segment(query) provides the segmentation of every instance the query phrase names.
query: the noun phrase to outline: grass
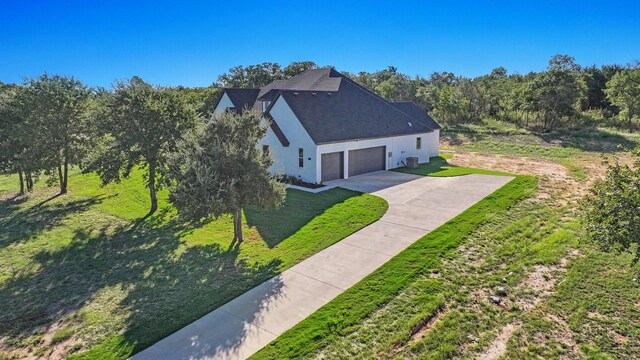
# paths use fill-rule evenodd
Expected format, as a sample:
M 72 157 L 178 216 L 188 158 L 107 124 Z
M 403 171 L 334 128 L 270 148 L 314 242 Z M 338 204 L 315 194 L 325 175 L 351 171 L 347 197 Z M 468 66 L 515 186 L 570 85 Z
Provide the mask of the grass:
M 309 358 L 328 345 L 347 336 L 361 326 L 362 322 L 395 298 L 400 291 L 432 271 L 441 268 L 443 257 L 448 257 L 476 227 L 488 221 L 494 216 L 506 210 L 535 190 L 536 179 L 530 177 L 517 177 L 506 185 L 445 224 L 422 238 L 361 281 L 272 342 L 252 357 L 258 359 L 289 358 Z M 441 307 L 444 299 L 438 296 L 439 285 L 432 282 L 422 296 L 422 301 L 433 311 Z
M 0 193 L 11 191 L 15 190 L 18 186 L 18 176 L 16 175 L 0 175 Z
M 615 153 L 631 149 L 640 145 L 640 135 L 628 133 L 606 128 L 588 127 L 583 127 L 576 130 L 562 130 L 545 133 L 535 133 L 521 128 L 517 128 L 510 124 L 492 120 L 487 120 L 482 124 L 457 125 L 449 127 L 443 131 L 443 136 L 448 139 L 450 150 L 495 154 L 550 160 L 564 165 L 575 179 L 579 181 L 585 180 L 587 176 L 584 170 L 584 162 L 593 160 L 594 155 Z
M 639 265 L 631 266 L 632 255 L 605 253 L 587 244 L 581 244 L 582 256 L 575 258 L 568 266 L 565 279 L 557 287 L 557 293 L 540 308 L 523 318 L 523 329 L 510 340 L 506 357 L 511 358 L 532 358 L 536 356 L 542 356 L 556 349 L 563 351 L 566 346 L 555 343 L 551 336 L 555 334 L 569 333 L 582 357 L 593 359 L 628 359 L 640 357 L 640 291 L 637 280 L 640 272 Z M 561 326 L 549 319 L 562 319 Z
M 70 177 L 70 194 L 55 197 L 56 189 L 39 182 L 36 191 L 28 196 L 0 202 L 0 296 L 0 337 L 3 343 L 0 357 L 48 356 L 57 344 L 64 344 L 73 358 L 125 358 L 148 346 L 278 273 L 380 218 L 386 210 L 388 204 L 381 198 L 342 189 L 333 189 L 316 194 L 288 189 L 285 205 L 278 210 L 261 211 L 247 208 L 244 214 L 244 242 L 238 246 L 231 243 L 233 229 L 231 219 L 226 217 L 198 226 L 189 227 L 182 224 L 167 201 L 167 191 L 160 192 L 160 210 L 153 216 L 145 217 L 149 203 L 140 171 L 121 183 L 101 187 L 95 174 L 75 174 Z
M 475 207 L 420 240 L 374 273 L 264 348 L 254 358 L 315 358 L 350 359 L 389 358 L 426 358 L 433 359 L 486 357 L 485 352 L 504 329 L 513 326 L 513 334 L 508 336 L 502 358 L 532 359 L 551 358 L 625 359 L 640 358 L 640 264 L 631 264 L 632 255 L 602 252 L 592 244 L 582 241 L 582 228 L 576 206 L 554 188 L 544 190 L 553 196 L 520 201 L 519 190 L 505 187 L 476 205 L 482 206 L 512 192 L 517 193 L 509 206 L 493 205 L 480 214 Z M 535 134 L 519 129 L 504 131 L 496 124 L 490 131 L 481 130 L 463 143 L 450 145 L 448 149 L 521 156 L 552 161 L 567 166 L 580 181 L 590 176 L 583 168 L 598 161 L 601 154 L 622 151 L 618 146 L 631 147 L 638 143 L 638 136 L 602 129 L 593 133 Z M 446 154 L 413 172 L 424 176 L 465 174 L 465 168 L 448 168 Z M 498 306 L 489 299 L 499 293 L 504 293 Z
M 393 171 L 425 176 L 440 177 L 449 177 L 473 174 L 498 175 L 501 176 L 510 176 L 513 174 L 483 169 L 463 167 L 459 167 L 448 163 L 447 159 L 451 158 L 452 154 L 442 154 L 442 155 L 430 158 L 428 163 L 419 164 L 418 168 L 411 168 L 405 167 L 393 169 Z

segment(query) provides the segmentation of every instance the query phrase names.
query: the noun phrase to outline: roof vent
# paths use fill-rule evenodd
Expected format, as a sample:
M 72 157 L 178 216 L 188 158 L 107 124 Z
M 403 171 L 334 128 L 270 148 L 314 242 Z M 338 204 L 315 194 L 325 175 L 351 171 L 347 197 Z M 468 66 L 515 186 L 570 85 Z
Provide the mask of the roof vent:
M 330 96 L 333 94 L 330 92 L 328 92 L 327 95 Z
M 412 123 L 410 122 L 408 122 L 408 124 L 411 128 L 412 127 Z
M 296 96 L 298 95 L 298 92 L 293 92 L 293 95 Z
M 316 95 L 316 92 L 314 92 L 310 93 L 314 96 Z

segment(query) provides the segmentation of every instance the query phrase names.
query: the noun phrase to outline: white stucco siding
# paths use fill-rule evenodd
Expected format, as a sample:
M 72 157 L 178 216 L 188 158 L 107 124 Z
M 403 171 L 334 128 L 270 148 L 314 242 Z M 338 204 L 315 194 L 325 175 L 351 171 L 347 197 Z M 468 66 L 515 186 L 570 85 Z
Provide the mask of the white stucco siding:
M 321 177 L 320 168 L 320 164 L 321 154 L 343 151 L 345 153 L 344 160 L 344 172 L 345 178 L 348 177 L 348 151 L 373 147 L 386 146 L 386 170 L 404 166 L 407 157 L 417 157 L 420 163 L 428 162 L 430 157 L 437 156 L 439 152 L 438 148 L 439 144 L 439 129 L 432 132 L 398 136 L 393 137 L 361 140 L 318 145 L 316 158 L 317 166 L 317 175 L 316 182 L 320 182 Z M 417 138 L 421 138 L 421 149 L 416 149 Z M 388 156 L 391 152 L 391 157 Z
M 268 145 L 271 155 L 275 162 L 271 169 L 271 173 L 277 173 L 297 177 L 304 181 L 312 183 L 319 182 L 316 172 L 317 164 L 316 145 L 301 124 L 284 99 L 280 97 L 276 101 L 270 111 L 271 115 L 291 144 L 285 148 L 270 127 L 265 137 L 262 141 L 260 145 Z M 301 147 L 303 149 L 304 157 L 303 168 L 299 167 L 299 161 L 298 152 Z
M 214 110 L 214 115 L 217 115 L 224 112 L 227 108 L 231 107 L 235 107 L 226 93 L 225 92 Z
M 423 145 L 428 151 L 429 157 L 439 156 L 439 134 L 440 130 L 439 129 L 437 130 L 432 131 L 434 132 L 428 134 L 428 139 L 427 141 L 423 140 Z

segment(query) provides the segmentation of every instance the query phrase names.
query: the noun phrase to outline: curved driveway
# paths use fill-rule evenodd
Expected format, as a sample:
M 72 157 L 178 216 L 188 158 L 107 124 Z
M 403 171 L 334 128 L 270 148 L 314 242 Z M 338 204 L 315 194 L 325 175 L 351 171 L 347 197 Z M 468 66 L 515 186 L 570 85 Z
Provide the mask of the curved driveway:
M 481 175 L 470 175 L 455 177 L 425 177 L 395 172 L 380 171 L 347 179 L 328 182 L 329 187 L 341 187 L 377 195 L 389 201 L 389 209 L 381 219 L 294 266 L 268 281 L 256 287 L 134 356 L 135 360 L 150 359 L 243 359 L 253 354 L 288 329 L 292 327 L 353 285 L 424 235 L 443 224 L 510 181 L 512 177 Z

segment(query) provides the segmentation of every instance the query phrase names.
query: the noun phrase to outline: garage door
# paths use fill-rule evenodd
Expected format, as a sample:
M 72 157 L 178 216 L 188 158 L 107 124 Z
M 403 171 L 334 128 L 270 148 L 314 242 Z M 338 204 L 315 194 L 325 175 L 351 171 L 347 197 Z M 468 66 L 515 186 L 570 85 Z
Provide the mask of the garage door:
M 349 176 L 353 176 L 370 172 L 381 170 L 385 170 L 385 145 L 380 147 L 376 147 L 354 150 L 349 151 L 349 161 L 348 172 Z
M 343 156 L 343 152 L 334 152 L 334 153 L 321 154 L 321 181 L 323 182 L 343 178 L 344 168 L 343 162 L 344 160 Z

